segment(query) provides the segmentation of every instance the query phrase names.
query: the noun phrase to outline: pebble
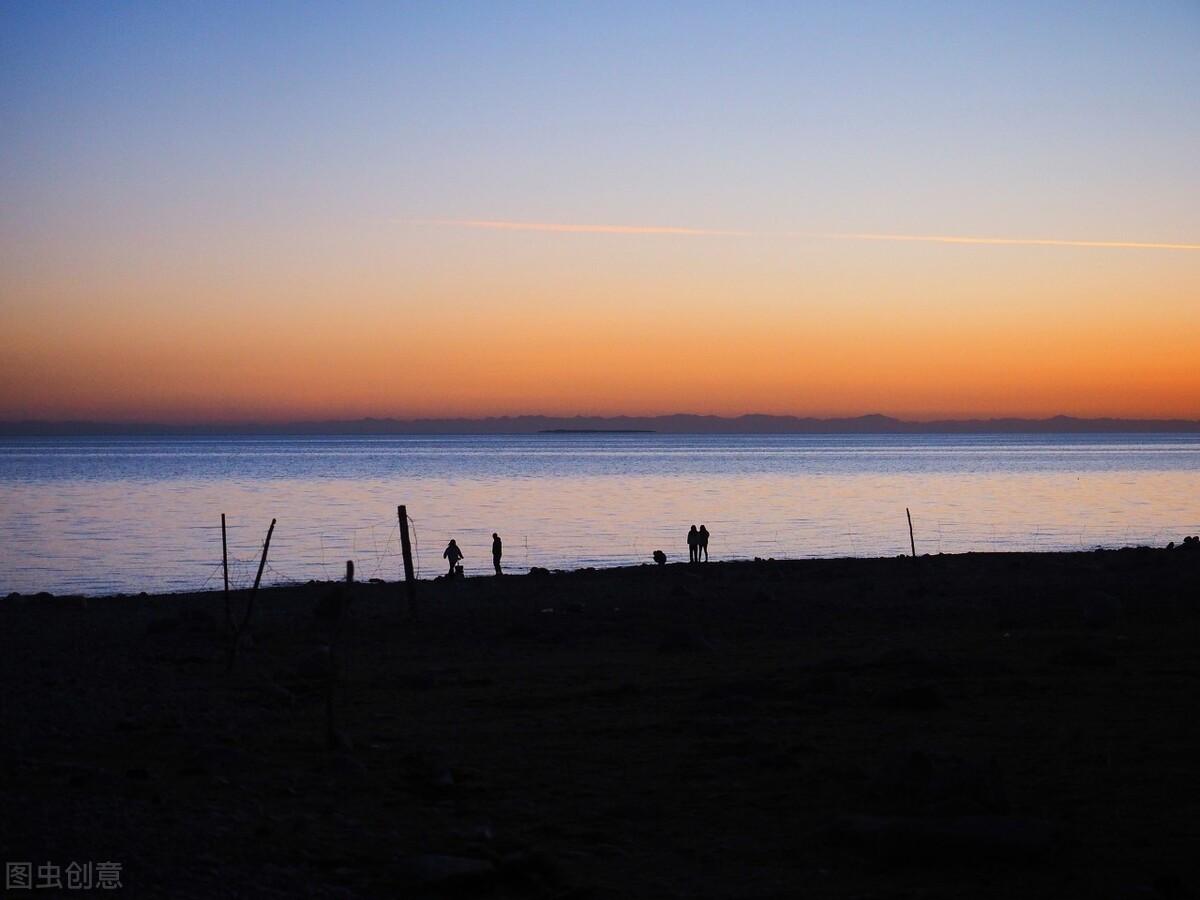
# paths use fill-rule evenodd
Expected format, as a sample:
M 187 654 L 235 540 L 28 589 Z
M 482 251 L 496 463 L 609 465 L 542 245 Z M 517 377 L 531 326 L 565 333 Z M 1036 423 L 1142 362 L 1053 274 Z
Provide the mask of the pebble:
M 400 868 L 413 882 L 425 885 L 433 885 L 490 880 L 496 873 L 496 868 L 490 861 L 476 858 L 433 854 L 427 854 L 407 858 L 400 860 Z

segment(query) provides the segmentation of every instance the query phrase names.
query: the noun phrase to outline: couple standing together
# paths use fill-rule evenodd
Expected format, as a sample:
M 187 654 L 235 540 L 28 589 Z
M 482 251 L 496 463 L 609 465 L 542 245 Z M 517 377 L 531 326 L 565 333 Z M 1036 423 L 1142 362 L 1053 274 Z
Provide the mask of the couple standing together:
M 705 525 L 700 525 L 698 530 L 694 523 L 688 532 L 687 541 L 689 549 L 689 562 L 696 563 L 701 562 L 701 553 L 703 553 L 704 561 L 708 562 L 708 549 L 709 533 Z

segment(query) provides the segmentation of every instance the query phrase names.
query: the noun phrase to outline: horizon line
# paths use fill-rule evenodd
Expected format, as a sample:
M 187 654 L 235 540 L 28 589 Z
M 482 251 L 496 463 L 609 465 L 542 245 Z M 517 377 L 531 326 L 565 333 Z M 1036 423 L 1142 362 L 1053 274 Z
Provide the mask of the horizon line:
M 7 431 L 34 428 L 189 429 L 279 429 L 291 427 L 346 426 L 377 424 L 415 425 L 429 423 L 480 424 L 527 420 L 542 420 L 550 422 L 605 422 L 632 421 L 649 422 L 688 419 L 706 420 L 716 423 L 733 423 L 746 419 L 786 421 L 817 424 L 883 422 L 893 425 L 916 427 L 1004 424 L 1050 425 L 1056 422 L 1083 424 L 1100 423 L 1143 425 L 1186 425 L 1200 427 L 1200 416 L 1138 416 L 1104 415 L 1083 416 L 1061 413 L 1042 416 L 1020 415 L 976 415 L 909 418 L 879 412 L 836 415 L 749 412 L 732 414 L 678 412 L 650 414 L 584 414 L 508 413 L 484 415 L 398 416 L 365 415 L 351 418 L 333 418 L 156 421 L 152 420 L 92 419 L 0 419 L 0 435 Z
M 1200 243 L 1193 243 L 1030 237 L 1004 237 L 934 234 L 903 234 L 866 232 L 764 231 L 684 226 L 543 222 L 483 219 L 403 219 L 401 223 L 482 230 L 582 234 L 687 236 L 692 237 L 745 237 L 874 242 L 892 242 L 1006 246 L 1040 246 L 1105 249 L 1200 251 Z

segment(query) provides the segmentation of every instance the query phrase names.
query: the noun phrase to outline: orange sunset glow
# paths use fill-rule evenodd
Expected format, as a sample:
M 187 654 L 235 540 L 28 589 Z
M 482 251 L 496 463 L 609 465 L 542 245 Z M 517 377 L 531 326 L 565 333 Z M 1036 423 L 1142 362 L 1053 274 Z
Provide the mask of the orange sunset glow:
M 1038 88 L 1013 79 L 1010 59 L 984 47 L 970 63 L 916 44 L 775 55 L 740 49 L 714 69 L 700 50 L 672 49 L 653 80 L 638 77 L 647 61 L 632 47 L 621 76 L 597 80 L 581 34 L 582 69 L 535 42 L 518 51 L 379 54 L 353 17 L 336 25 L 361 55 L 330 49 L 313 71 L 295 60 L 277 59 L 304 100 L 289 105 L 269 63 L 228 42 L 182 45 L 184 56 L 213 74 L 161 62 L 138 30 L 97 49 L 91 83 L 77 77 L 88 59 L 45 37 L 41 63 L 27 53 L 8 60 L 8 117 L 0 259 L 0 419 L 191 423 L 544 414 L 770 413 L 837 417 L 879 412 L 909 418 L 1028 416 L 1200 417 L 1200 185 L 1188 147 L 1196 147 L 1195 57 L 1148 45 L 1114 63 L 1107 30 L 1059 53 L 1011 21 L 1012 41 L 1027 41 Z M 921 88 L 890 99 L 875 96 L 880 78 L 898 73 Z M 458 25 L 434 17 L 423 25 L 452 34 Z
M 518 414 L 652 414 L 678 411 L 839 415 L 876 411 L 915 418 L 1054 414 L 1179 417 L 1200 415 L 1198 265 L 1191 255 L 1141 249 L 977 246 L 888 246 L 720 235 L 699 238 L 668 234 L 459 234 L 409 225 L 375 237 L 374 245 L 355 249 L 356 263 L 334 272 L 298 251 L 276 262 L 279 284 L 257 271 L 212 272 L 158 273 L 144 279 L 113 272 L 111 286 L 47 278 L 12 286 L 28 307 L 9 317 L 0 348 L 5 360 L 2 417 L 136 421 L 274 421 L 369 416 L 431 417 Z M 474 263 L 460 268 L 444 264 L 446 254 L 462 254 Z

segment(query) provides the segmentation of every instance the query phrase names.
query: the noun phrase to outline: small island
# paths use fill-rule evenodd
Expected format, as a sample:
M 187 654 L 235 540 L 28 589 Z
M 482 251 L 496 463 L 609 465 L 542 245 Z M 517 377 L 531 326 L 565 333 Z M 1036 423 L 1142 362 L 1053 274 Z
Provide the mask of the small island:
M 544 429 L 539 431 L 540 434 L 651 434 L 658 433 L 651 429 L 618 429 L 580 428 L 576 429 L 564 428 L 557 428 L 555 429 Z

